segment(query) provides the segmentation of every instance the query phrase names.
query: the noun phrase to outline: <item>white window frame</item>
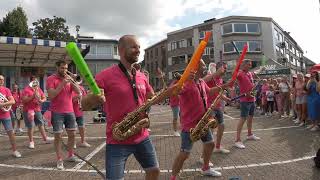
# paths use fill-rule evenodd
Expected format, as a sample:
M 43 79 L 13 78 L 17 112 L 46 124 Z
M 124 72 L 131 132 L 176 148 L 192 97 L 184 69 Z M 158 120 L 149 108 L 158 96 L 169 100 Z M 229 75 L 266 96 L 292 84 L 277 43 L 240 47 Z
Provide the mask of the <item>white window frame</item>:
M 252 23 L 238 22 L 234 22 L 232 23 L 228 23 L 221 25 L 221 29 L 222 35 L 235 34 L 257 34 L 261 33 L 260 23 L 256 22 L 258 23 Z M 234 25 L 236 24 L 246 24 L 246 32 L 235 32 L 235 30 Z M 248 24 L 257 24 L 258 26 L 258 32 L 248 32 Z M 232 25 L 232 32 L 226 33 L 224 33 L 223 26 L 228 25 L 232 24 L 230 25 Z
M 260 53 L 262 52 L 262 45 L 261 41 L 234 41 L 235 45 L 237 42 L 246 42 L 246 43 L 248 47 L 248 51 L 246 52 L 253 53 Z M 255 42 L 260 43 L 260 48 L 261 50 L 259 51 L 250 51 L 250 42 Z M 233 46 L 233 49 L 233 51 L 225 52 L 224 45 L 228 43 L 230 43 L 232 45 L 231 42 L 225 42 L 227 43 L 223 43 L 223 53 L 226 54 L 232 53 L 236 52 L 236 50 Z M 242 49 L 238 49 L 240 53 L 241 51 L 242 53 Z

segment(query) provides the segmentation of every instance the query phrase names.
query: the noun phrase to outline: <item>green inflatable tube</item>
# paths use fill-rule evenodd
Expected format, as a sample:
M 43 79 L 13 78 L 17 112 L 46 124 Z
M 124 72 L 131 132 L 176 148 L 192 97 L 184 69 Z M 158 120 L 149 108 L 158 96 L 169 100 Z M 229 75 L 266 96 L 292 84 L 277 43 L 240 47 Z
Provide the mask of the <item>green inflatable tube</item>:
M 98 95 L 101 92 L 94 79 L 93 76 L 88 67 L 80 52 L 76 44 L 77 43 L 71 42 L 67 44 L 66 48 L 69 55 L 73 61 L 80 72 L 80 73 L 89 86 L 90 89 L 93 93 L 94 94 Z

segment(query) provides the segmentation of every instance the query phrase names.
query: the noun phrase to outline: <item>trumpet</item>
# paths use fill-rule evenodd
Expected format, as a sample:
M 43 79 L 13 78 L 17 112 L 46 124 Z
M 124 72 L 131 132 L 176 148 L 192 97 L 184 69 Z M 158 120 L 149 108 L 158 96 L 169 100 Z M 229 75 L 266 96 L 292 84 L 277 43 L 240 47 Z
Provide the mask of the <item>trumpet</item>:
M 75 85 L 75 86 L 79 88 L 80 92 L 79 97 L 77 101 L 78 105 L 79 103 L 79 108 L 82 109 L 81 101 L 82 97 L 82 90 L 79 85 L 82 83 L 81 77 L 80 76 L 69 71 L 67 71 L 66 75 L 69 80 L 70 78 L 71 83 Z
M 1 92 L 0 94 L 0 102 L 3 103 L 8 101 L 8 100 Z M 3 106 L 1 109 L 1 110 L 6 112 L 10 111 L 12 106 L 11 105 L 9 106 Z
M 35 95 L 36 100 L 37 98 L 39 105 L 41 100 L 41 99 L 40 95 L 38 91 L 39 83 L 39 81 L 35 79 L 36 80 L 31 81 L 29 84 L 30 87 L 34 89 Z
M 76 86 L 82 83 L 81 76 L 76 74 L 71 73 L 73 72 L 67 71 L 66 75 L 68 76 L 66 77 L 70 77 L 69 78 L 73 84 L 77 85 Z

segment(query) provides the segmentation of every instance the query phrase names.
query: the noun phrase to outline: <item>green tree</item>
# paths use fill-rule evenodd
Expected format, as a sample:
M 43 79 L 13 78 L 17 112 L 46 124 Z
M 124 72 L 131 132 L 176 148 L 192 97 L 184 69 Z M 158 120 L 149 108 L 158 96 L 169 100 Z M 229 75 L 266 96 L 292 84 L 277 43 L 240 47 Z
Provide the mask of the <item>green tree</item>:
M 22 8 L 23 7 L 18 7 L 10 11 L 3 19 L 1 24 L 0 22 L 0 34 L 2 35 L 9 36 L 26 37 L 30 34 L 29 33 L 27 22 L 27 18 L 26 14 Z
M 40 19 L 35 22 L 32 23 L 34 27 L 33 30 L 33 35 L 35 38 L 46 39 L 62 41 L 74 41 L 75 39 L 74 37 L 70 35 L 69 31 L 69 27 L 65 25 L 66 21 L 64 18 L 53 16 L 53 18 L 52 19 L 48 18 Z

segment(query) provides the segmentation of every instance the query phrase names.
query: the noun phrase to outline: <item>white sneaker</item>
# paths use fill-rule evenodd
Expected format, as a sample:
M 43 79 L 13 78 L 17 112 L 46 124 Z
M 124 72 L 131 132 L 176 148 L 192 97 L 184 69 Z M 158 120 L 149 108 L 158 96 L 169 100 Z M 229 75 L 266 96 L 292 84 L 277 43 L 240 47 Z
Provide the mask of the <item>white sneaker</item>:
M 74 155 L 72 156 L 67 158 L 66 161 L 71 162 L 81 162 L 83 161 Z
M 307 129 L 311 129 L 316 126 L 313 125 L 310 125 L 305 128 Z
M 178 131 L 174 131 L 173 135 L 177 137 L 180 137 L 180 133 Z
M 247 136 L 247 140 L 260 140 L 261 138 L 256 136 L 253 134 L 249 136 Z
M 299 125 L 299 127 L 301 127 L 305 125 L 304 121 L 303 123 L 302 121 Z
M 199 162 L 202 164 L 204 164 L 203 158 L 201 157 L 200 156 Z M 213 167 L 213 164 L 210 160 L 209 162 L 209 166 L 212 167 Z
M 298 119 L 294 121 L 295 124 L 299 124 L 300 123 L 299 119 Z
M 63 170 L 64 168 L 63 160 L 58 160 L 57 163 L 57 169 L 59 170 Z
M 85 141 L 78 146 L 83 147 L 90 147 L 92 146 Z
M 33 149 L 35 148 L 33 140 L 32 142 L 29 142 L 28 148 Z
M 16 150 L 16 151 L 13 152 L 12 155 L 17 158 L 18 158 L 22 157 L 21 153 Z
M 222 175 L 220 172 L 216 171 L 211 168 L 209 168 L 209 169 L 204 171 L 202 170 L 201 169 L 201 174 L 205 175 L 206 176 L 211 176 L 218 177 L 222 176 Z
M 219 148 L 215 148 L 213 152 L 215 153 L 219 153 L 226 154 L 230 153 L 230 150 L 225 149 L 221 147 Z
M 311 131 L 318 131 L 319 129 L 319 127 L 317 125 L 315 126 L 314 127 L 309 130 Z
M 234 146 L 241 149 L 245 149 L 245 145 L 240 141 L 236 142 L 235 142 Z
M 52 137 L 47 137 L 45 141 L 42 141 L 46 144 L 51 144 L 54 140 L 54 138 Z

